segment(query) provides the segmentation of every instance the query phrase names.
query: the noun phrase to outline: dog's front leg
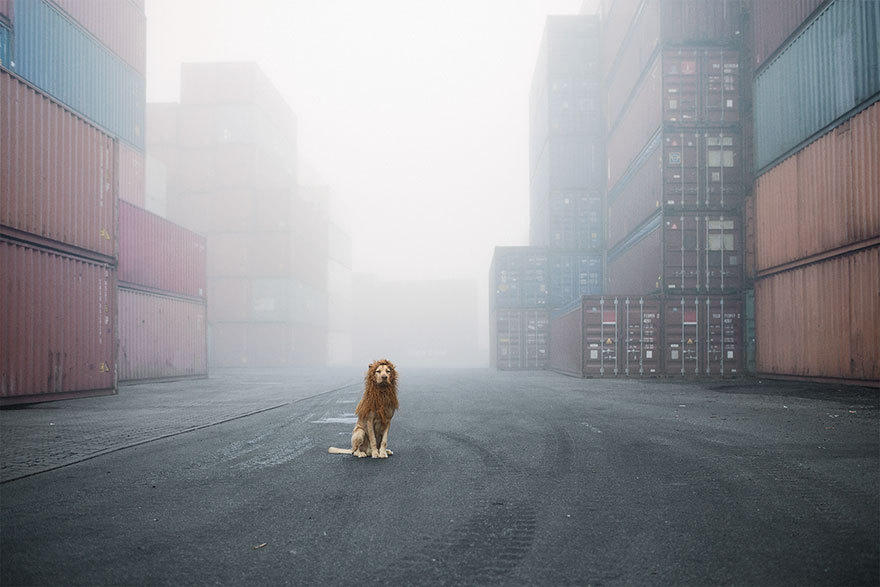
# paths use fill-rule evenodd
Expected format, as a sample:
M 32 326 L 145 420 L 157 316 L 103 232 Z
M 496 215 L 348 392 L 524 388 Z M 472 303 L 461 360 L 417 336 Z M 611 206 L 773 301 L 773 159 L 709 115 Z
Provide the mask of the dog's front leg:
M 375 432 L 372 412 L 367 419 L 367 432 L 368 438 L 370 445 L 372 458 L 378 458 L 379 454 Z
M 382 435 L 382 437 L 378 453 L 378 458 L 387 458 L 391 451 L 387 451 L 387 443 L 390 425 L 390 422 L 385 424 L 385 426 Z

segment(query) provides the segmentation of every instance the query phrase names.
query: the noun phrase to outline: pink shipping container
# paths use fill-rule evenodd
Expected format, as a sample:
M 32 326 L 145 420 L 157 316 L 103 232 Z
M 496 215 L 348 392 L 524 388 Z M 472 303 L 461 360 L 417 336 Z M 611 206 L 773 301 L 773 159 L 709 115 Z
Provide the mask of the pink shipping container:
M 0 18 L 4 18 L 9 21 L 12 21 L 14 18 L 14 0 L 0 0 Z
M 142 76 L 146 74 L 146 19 L 142 5 L 128 0 L 53 0 L 54 3 L 87 30 L 112 52 L 119 57 Z
M 121 283 L 161 293 L 169 293 L 196 298 L 204 298 L 207 290 L 206 279 L 206 240 L 204 236 L 197 234 L 127 202 L 120 202 L 119 213 L 119 253 L 118 278 Z
M 877 294 L 880 283 L 880 245 L 768 276 L 755 282 L 755 318 L 757 349 L 757 370 L 762 373 L 803 378 L 830 379 L 865 385 L 880 386 L 880 301 Z
M 3 205 L 0 209 L 0 223 L 4 228 L 29 234 L 28 239 L 43 238 L 50 246 L 69 245 L 82 255 L 93 251 L 107 260 L 116 257 L 116 181 L 113 140 L 108 136 L 7 72 L 0 70 L 0 191 L 3 195 Z
M 759 177 L 756 183 L 756 262 L 759 275 L 781 270 L 788 264 L 802 262 L 836 249 L 862 246 L 880 237 L 880 103 L 875 103 Z
M 663 303 L 663 346 L 666 374 L 676 376 L 716 376 L 735 375 L 741 372 L 745 353 L 743 334 L 744 319 L 742 299 L 737 296 L 684 296 L 680 298 L 670 297 Z
M 146 179 L 145 174 L 145 154 L 132 148 L 117 140 L 117 154 L 119 185 L 119 199 L 143 208 L 145 204 Z
M 7 239 L 0 239 L 0 265 L 3 269 L 4 285 L 0 290 L 0 312 L 4 318 L 0 323 L 0 404 L 36 402 L 116 393 L 116 277 L 112 266 L 71 256 Z
M 607 290 L 633 292 L 637 295 L 656 293 L 674 294 L 683 292 L 732 293 L 742 286 L 742 270 L 743 252 L 741 220 L 738 215 L 725 215 L 721 213 L 682 213 L 665 214 L 657 218 L 642 231 L 638 232 L 632 244 L 625 243 L 618 249 L 609 252 Z
M 753 48 L 754 66 L 756 70 L 783 45 L 791 36 L 812 14 L 826 0 L 787 0 L 783 2 L 774 0 L 757 0 L 752 3 L 752 11 L 751 20 L 753 36 Z
M 207 338 L 206 308 L 204 302 L 153 294 L 120 287 L 118 291 L 119 325 L 119 381 L 198 377 L 207 377 Z

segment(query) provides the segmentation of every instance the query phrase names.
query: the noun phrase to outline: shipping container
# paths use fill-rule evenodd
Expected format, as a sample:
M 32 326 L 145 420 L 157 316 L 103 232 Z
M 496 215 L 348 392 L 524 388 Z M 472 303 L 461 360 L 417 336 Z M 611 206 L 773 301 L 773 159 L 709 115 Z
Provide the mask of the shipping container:
M 530 225 L 534 236 L 532 245 L 545 246 L 555 249 L 601 249 L 603 241 L 603 208 L 601 190 L 561 190 L 545 193 L 545 199 L 534 202 L 533 208 L 537 215 L 530 218 Z
M 549 306 L 554 308 L 564 306 L 584 295 L 600 294 L 603 288 L 602 255 L 598 252 L 569 251 L 555 250 L 550 249 L 548 253 L 549 266 L 548 270 L 549 278 Z
M 698 131 L 691 130 L 667 131 L 655 136 L 621 180 L 608 194 L 607 230 L 609 244 L 613 247 L 661 207 L 668 212 L 702 210 L 730 210 L 740 207 L 745 189 L 741 134 L 736 128 L 703 128 Z
M 224 277 L 210 279 L 208 287 L 208 317 L 210 322 L 294 322 L 319 326 L 328 324 L 328 292 L 310 287 L 294 278 L 264 278 Z
M 756 339 L 755 316 L 755 297 L 753 288 L 745 291 L 743 295 L 744 301 L 744 340 L 745 362 L 745 370 L 750 373 L 756 372 Z
M 620 303 L 619 298 L 601 296 L 599 298 L 591 297 L 582 299 L 583 347 L 583 362 L 584 376 L 617 376 L 620 371 L 620 364 L 618 328 Z
M 751 22 L 753 38 L 752 47 L 753 65 L 756 70 L 769 58 L 773 56 L 776 52 L 797 29 L 804 25 L 819 6 L 827 0 L 788 0 L 781 2 L 774 0 L 758 0 L 751 3 Z
M 253 233 L 243 232 L 209 233 L 207 237 L 207 274 L 212 277 L 283 277 L 293 275 L 294 237 L 292 231 L 277 231 Z
M 713 43 L 737 45 L 742 41 L 745 4 L 749 0 L 662 0 L 661 12 L 661 35 L 664 42 L 671 44 L 690 44 Z
M 549 300 L 549 261 L 547 251 L 539 247 L 528 247 L 512 246 L 510 247 L 495 247 L 490 273 L 490 310 L 505 308 L 545 308 Z
M 12 22 L 14 18 L 14 0 L 0 0 L 0 21 L 4 20 L 8 23 Z
M 680 298 L 672 296 L 663 301 L 663 339 L 666 374 L 674 376 L 715 376 L 736 375 L 742 372 L 744 356 L 742 299 L 738 296 L 684 296 Z
M 0 209 L 0 223 L 4 228 L 27 233 L 48 241 L 53 246 L 69 245 L 82 254 L 92 252 L 108 260 L 116 257 L 116 213 L 117 191 L 114 158 L 114 143 L 112 139 L 9 73 L 0 70 L 0 191 L 3 195 L 3 205 Z
M 11 68 L 12 54 L 12 32 L 0 22 L 0 67 Z
M 742 288 L 742 228 L 739 216 L 720 213 L 700 213 L 682 212 L 657 215 L 608 253 L 606 291 L 624 291 L 636 294 L 693 292 L 698 293 L 731 293 Z
M 0 312 L 4 318 L 0 323 L 0 402 L 4 405 L 116 393 L 116 275 L 112 266 L 60 253 L 2 237 L 0 241 L 0 264 L 3 268 L 4 285 L 0 290 Z
M 835 0 L 821 10 L 818 16 L 771 61 L 756 75 L 754 90 L 755 166 L 759 173 L 794 151 L 866 101 L 874 100 L 880 90 L 880 2 L 868 0 Z
M 204 301 L 190 300 L 119 287 L 118 291 L 119 327 L 119 382 L 157 379 L 207 377 L 207 358 L 206 309 Z
M 206 292 L 206 238 L 127 202 L 120 202 L 119 213 L 119 250 L 118 281 L 126 285 L 162 293 L 168 293 L 204 299 Z
M 282 157 L 274 152 L 267 151 L 263 145 L 240 143 L 218 143 L 212 148 L 178 148 L 172 154 L 176 160 L 166 160 L 161 157 L 161 151 L 151 150 L 151 154 L 160 158 L 166 165 L 175 167 L 175 182 L 180 192 L 212 192 L 224 189 L 255 190 L 284 190 L 295 184 L 295 159 Z
M 661 58 L 659 54 L 637 89 L 633 98 L 615 125 L 610 128 L 606 143 L 607 163 L 607 186 L 611 190 L 630 166 L 631 162 L 639 155 L 659 130 L 662 120 L 662 91 Z
M 144 144 L 145 79 L 52 5 L 44 0 L 16 0 L 15 15 L 15 50 L 13 71 L 34 85 L 113 135 L 142 151 Z
M 842 247 L 854 246 L 880 237 L 880 104 L 875 103 L 759 177 L 756 183 L 756 261 L 758 273 L 771 272 L 790 263 L 807 260 Z
M 761 373 L 805 378 L 832 379 L 859 384 L 877 386 L 880 381 L 880 307 L 878 303 L 878 285 L 880 281 L 880 245 L 768 276 L 755 282 L 755 318 L 757 349 L 757 371 Z
M 121 59 L 142 77 L 146 75 L 146 19 L 143 7 L 126 0 L 52 0 L 58 7 L 71 17 L 115 55 Z
M 549 367 L 549 317 L 546 309 L 498 309 L 492 313 L 493 322 L 490 326 L 490 347 L 492 351 L 492 366 L 502 370 L 540 370 Z
M 145 166 L 145 156 L 144 152 L 130 148 L 124 142 L 116 141 L 119 184 L 119 199 L 143 208 L 145 205 L 145 191 L 146 187 Z
M 552 313 L 550 320 L 549 347 L 549 368 L 558 372 L 579 377 L 584 376 L 583 353 L 583 302 L 579 299 L 567 307 Z

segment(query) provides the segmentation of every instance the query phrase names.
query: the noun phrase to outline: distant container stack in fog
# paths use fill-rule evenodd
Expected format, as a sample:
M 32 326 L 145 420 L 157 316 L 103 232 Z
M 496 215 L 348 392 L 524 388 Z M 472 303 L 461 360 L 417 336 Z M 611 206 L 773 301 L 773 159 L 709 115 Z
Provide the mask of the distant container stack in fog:
M 530 97 L 530 247 L 496 247 L 490 272 L 490 364 L 500 369 L 543 369 L 549 365 L 549 310 L 567 304 L 583 295 L 601 292 L 603 276 L 602 250 L 604 245 L 603 185 L 604 150 L 599 53 L 599 20 L 591 15 L 548 16 L 533 78 Z
M 115 392 L 118 380 L 206 375 L 204 326 L 167 311 L 175 296 L 188 295 L 168 279 L 170 271 L 190 271 L 193 261 L 205 253 L 186 249 L 164 250 L 167 235 L 189 232 L 164 221 L 164 230 L 154 230 L 156 221 L 143 218 L 145 201 L 144 117 L 145 98 L 145 18 L 142 4 L 131 2 L 5 0 L 0 5 L 0 219 L 4 277 L 10 287 L 3 289 L 0 301 L 3 317 L 0 399 L 3 404 L 42 401 Z M 163 302 L 130 307 L 128 295 L 138 289 Z M 204 314 L 204 299 L 195 302 L 195 314 Z
M 209 355 L 212 366 L 223 367 L 281 366 L 299 364 L 325 364 L 328 354 L 328 273 L 331 269 L 336 302 L 350 274 L 350 241 L 330 224 L 326 189 L 297 186 L 296 117 L 276 88 L 254 63 L 184 64 L 181 74 L 181 103 L 151 104 L 147 107 L 149 154 L 165 166 L 167 185 L 165 200 L 168 217 L 207 236 L 207 282 Z M 345 348 L 344 325 L 334 322 L 333 348 Z

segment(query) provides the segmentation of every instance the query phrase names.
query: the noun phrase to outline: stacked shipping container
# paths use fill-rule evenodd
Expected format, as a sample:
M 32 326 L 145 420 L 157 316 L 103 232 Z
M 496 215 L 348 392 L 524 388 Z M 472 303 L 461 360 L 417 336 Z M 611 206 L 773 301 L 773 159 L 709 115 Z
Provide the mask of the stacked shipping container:
M 604 148 L 598 51 L 599 47 L 599 22 L 595 16 L 548 16 L 533 80 L 530 101 L 530 247 L 497 247 L 490 274 L 490 332 L 491 364 L 501 369 L 542 369 L 548 366 L 549 310 L 567 304 L 583 295 L 599 293 L 602 287 L 603 207 L 603 180 Z
M 880 256 L 880 94 L 880 4 L 869 0 L 830 1 L 807 0 L 788 4 L 756 3 L 755 28 L 754 131 L 755 141 L 754 254 L 749 257 L 750 271 L 756 278 L 754 286 L 756 369 L 764 374 L 836 380 L 876 385 L 880 378 L 880 303 L 878 299 Z
M 164 236 L 182 230 L 169 223 L 161 233 L 147 229 L 161 219 L 145 219 L 142 211 L 122 201 L 144 204 L 143 126 L 144 122 L 145 20 L 142 4 L 132 2 L 5 0 L 0 3 L 0 186 L 3 196 L 0 219 L 4 274 L 11 282 L 0 300 L 4 321 L 0 402 L 8 404 L 115 392 L 117 380 L 205 374 L 204 361 L 198 362 L 205 345 L 204 320 L 189 325 L 164 289 L 175 295 L 186 295 L 166 279 L 190 271 L 193 258 L 204 257 L 204 243 L 196 254 L 186 250 L 160 251 Z M 129 312 L 132 288 L 151 289 L 165 307 L 141 302 Z M 188 362 L 180 368 L 173 362 Z

